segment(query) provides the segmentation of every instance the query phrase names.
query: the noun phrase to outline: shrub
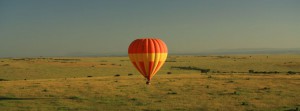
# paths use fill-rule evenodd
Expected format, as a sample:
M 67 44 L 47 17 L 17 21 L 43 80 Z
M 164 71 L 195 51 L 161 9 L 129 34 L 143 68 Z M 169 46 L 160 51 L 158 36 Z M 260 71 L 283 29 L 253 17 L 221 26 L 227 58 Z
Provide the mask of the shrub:
M 207 85 L 206 88 L 209 88 L 209 85 Z
M 251 73 L 254 73 L 254 70 L 250 70 L 247 72 Z
M 136 98 L 131 98 L 130 100 L 134 101 L 138 100 Z
M 200 69 L 201 73 L 207 73 L 211 70 L 209 69 L 201 69 L 201 71 Z
M 166 93 L 169 94 L 171 94 L 174 95 L 178 93 L 173 91 L 171 92 Z
M 236 95 L 240 95 L 240 92 L 234 91 L 233 94 Z
M 296 72 L 290 71 L 286 72 L 289 74 L 296 74 Z
M 69 96 L 71 97 L 67 97 L 67 99 L 78 100 L 82 99 L 81 98 L 77 96 Z
M 1 66 L 9 66 L 9 64 L 4 64 Z
M 242 102 L 241 105 L 248 105 L 248 102 Z
M 9 81 L 6 79 L 1 79 L 0 77 L 0 81 Z
M 47 89 L 45 89 L 41 91 L 45 92 L 49 92 L 48 91 Z

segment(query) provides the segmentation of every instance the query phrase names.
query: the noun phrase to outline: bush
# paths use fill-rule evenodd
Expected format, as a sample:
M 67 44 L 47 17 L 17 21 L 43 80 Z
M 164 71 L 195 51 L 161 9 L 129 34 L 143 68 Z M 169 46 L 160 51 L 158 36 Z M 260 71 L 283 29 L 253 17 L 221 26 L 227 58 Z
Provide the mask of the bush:
M 167 93 L 168 94 L 176 95 L 178 93 L 176 92 L 172 91 Z
M 0 77 L 0 81 L 9 81 L 6 79 L 1 79 Z
M 290 71 L 286 72 L 289 74 L 296 74 L 296 72 Z
M 4 64 L 1 66 L 11 66 L 8 64 Z
M 248 105 L 248 102 L 241 102 L 241 105 Z
M 254 70 L 250 70 L 247 72 L 251 73 L 254 73 Z
M 76 96 L 69 96 L 71 97 L 67 97 L 66 99 L 78 100 L 82 99 L 80 97 Z
M 200 69 L 201 73 L 207 73 L 211 70 L 209 69 L 201 69 L 201 71 Z

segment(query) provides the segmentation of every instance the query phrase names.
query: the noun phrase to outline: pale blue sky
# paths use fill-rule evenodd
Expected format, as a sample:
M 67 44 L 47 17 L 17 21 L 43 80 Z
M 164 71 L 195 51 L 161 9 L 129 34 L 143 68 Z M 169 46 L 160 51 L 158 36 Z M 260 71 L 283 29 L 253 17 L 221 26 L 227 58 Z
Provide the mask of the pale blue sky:
M 59 56 L 72 55 L 80 53 L 91 54 L 127 54 L 127 49 L 131 41 L 137 38 L 146 37 L 158 37 L 165 41 L 169 49 L 169 53 L 185 53 L 198 52 L 219 49 L 260 48 L 300 48 L 300 0 L 0 0 L 0 57 L 18 57 L 41 56 Z

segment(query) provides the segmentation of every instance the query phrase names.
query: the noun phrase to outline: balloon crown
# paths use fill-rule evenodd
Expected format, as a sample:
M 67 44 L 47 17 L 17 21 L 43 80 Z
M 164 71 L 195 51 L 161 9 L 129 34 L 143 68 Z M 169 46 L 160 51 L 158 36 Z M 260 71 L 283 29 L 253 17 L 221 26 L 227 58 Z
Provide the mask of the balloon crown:
M 144 37 L 142 38 L 137 38 L 140 39 L 161 39 L 157 37 Z

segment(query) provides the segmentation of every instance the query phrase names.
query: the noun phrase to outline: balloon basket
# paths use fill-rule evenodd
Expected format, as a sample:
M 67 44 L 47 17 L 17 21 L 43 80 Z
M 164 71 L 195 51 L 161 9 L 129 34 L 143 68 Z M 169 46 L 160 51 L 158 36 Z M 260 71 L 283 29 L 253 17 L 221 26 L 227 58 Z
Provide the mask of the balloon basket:
M 150 81 L 147 81 L 146 84 L 149 85 L 151 84 Z

